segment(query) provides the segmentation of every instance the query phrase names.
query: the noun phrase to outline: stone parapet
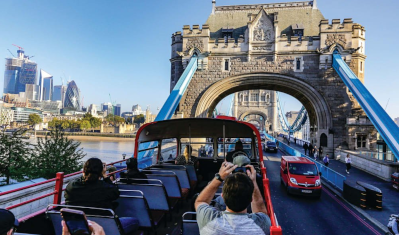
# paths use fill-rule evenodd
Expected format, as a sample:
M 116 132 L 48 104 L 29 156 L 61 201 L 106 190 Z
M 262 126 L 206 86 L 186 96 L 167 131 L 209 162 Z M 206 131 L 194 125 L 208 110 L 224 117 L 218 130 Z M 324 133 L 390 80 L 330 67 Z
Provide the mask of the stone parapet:
M 351 165 L 357 168 L 369 173 L 382 179 L 386 181 L 391 181 L 391 174 L 398 171 L 399 167 L 399 163 L 390 162 L 388 161 L 384 161 L 356 154 L 357 152 L 338 149 L 336 149 L 335 152 L 336 159 L 344 163 L 345 163 L 345 158 L 347 154 L 350 154 L 351 160 Z

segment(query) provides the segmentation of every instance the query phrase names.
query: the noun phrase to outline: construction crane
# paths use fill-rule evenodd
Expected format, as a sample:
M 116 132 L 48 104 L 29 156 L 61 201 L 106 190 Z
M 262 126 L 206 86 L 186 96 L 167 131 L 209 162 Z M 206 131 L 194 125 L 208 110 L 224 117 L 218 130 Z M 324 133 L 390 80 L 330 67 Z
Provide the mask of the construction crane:
M 19 48 L 19 50 L 23 50 L 23 48 L 17 45 L 13 44 L 12 45 Z
M 16 56 L 8 49 L 7 49 L 14 58 Z

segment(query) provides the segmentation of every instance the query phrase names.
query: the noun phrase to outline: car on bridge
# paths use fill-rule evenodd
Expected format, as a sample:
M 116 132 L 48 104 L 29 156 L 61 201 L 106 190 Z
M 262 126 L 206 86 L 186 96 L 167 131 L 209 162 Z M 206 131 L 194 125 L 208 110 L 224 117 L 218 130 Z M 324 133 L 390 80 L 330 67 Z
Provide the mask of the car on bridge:
M 276 143 L 277 142 L 271 141 L 266 141 L 266 143 L 264 145 L 264 151 L 269 152 L 274 151 L 276 154 L 278 150 Z
M 322 189 L 320 176 L 321 174 L 318 169 L 315 163 L 304 157 L 292 156 L 282 156 L 281 160 L 280 173 L 281 184 L 285 186 L 288 194 L 306 195 L 315 196 L 316 198 L 320 198 Z

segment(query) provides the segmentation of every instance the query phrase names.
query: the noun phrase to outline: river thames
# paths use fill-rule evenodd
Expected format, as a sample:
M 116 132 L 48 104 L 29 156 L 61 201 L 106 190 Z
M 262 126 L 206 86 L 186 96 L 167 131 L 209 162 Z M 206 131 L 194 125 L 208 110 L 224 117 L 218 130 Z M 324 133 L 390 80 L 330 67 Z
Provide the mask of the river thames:
M 134 138 L 113 138 L 103 137 L 81 136 L 68 136 L 68 138 L 81 142 L 80 148 L 87 154 L 83 161 L 87 160 L 89 158 L 94 157 L 98 157 L 103 161 L 107 163 L 116 162 L 114 161 L 122 160 L 122 154 L 126 154 L 126 158 L 133 156 L 134 146 Z M 32 138 L 30 141 L 33 145 L 37 142 Z

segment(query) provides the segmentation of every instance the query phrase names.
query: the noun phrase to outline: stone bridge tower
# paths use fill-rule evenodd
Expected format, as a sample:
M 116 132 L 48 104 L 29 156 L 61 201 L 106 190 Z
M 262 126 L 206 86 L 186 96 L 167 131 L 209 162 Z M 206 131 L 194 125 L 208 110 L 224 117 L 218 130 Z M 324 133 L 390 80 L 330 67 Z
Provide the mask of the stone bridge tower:
M 214 2 L 212 11 L 204 25 L 184 26 L 183 31 L 172 34 L 171 81 L 172 88 L 195 52 L 198 56 L 198 69 L 180 103 L 179 111 L 183 117 L 210 117 L 216 105 L 225 97 L 234 93 L 249 90 L 268 90 L 284 92 L 298 99 L 305 107 L 309 115 L 311 141 L 317 145 L 324 145 L 327 152 L 339 146 L 353 148 L 359 145 L 363 148 L 376 149 L 376 131 L 360 107 L 332 67 L 332 53 L 337 50 L 359 78 L 363 81 L 365 70 L 365 28 L 349 19 L 330 21 L 324 18 L 314 1 L 303 1 L 301 2 L 270 3 L 251 5 L 217 6 Z
M 271 133 L 278 130 L 277 120 L 278 116 L 277 105 L 277 96 L 275 91 L 263 90 L 246 90 L 234 94 L 233 115 L 239 120 L 251 121 L 252 119 L 260 125 L 261 130 L 265 130 Z

